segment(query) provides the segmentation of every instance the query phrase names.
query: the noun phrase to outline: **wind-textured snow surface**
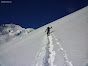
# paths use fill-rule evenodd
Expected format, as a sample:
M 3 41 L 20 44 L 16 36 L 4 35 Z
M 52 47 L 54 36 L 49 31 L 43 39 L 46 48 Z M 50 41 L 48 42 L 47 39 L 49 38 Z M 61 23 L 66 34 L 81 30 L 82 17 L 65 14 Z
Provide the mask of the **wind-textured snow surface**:
M 21 26 L 13 24 L 4 24 L 0 26 L 0 44 L 2 44 L 9 41 L 14 38 L 18 37 L 19 36 L 20 37 L 24 35 L 29 33 L 35 29 L 30 28 L 26 29 L 21 27 Z
M 88 66 L 88 6 L 84 8 L 67 16 L 64 17 L 51 23 L 44 26 L 38 29 L 33 31 L 26 35 L 15 39 L 6 43 L 0 45 L 0 65 L 3 66 Z M 52 32 L 48 38 L 45 32 L 45 31 L 48 26 L 52 26 L 51 32 Z

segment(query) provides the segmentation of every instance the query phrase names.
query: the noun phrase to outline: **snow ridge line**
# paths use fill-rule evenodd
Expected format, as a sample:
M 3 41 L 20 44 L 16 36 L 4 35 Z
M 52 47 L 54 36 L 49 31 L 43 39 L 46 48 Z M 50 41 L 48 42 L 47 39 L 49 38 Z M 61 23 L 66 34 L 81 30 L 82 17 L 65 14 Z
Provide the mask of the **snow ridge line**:
M 54 34 L 52 32 L 52 34 L 56 41 L 56 44 L 59 45 L 60 49 L 58 49 L 58 51 L 62 51 L 63 53 L 64 61 L 66 66 L 73 66 L 72 62 L 68 60 L 68 57 L 66 52 L 63 48 L 59 42 L 58 38 L 57 40 Z

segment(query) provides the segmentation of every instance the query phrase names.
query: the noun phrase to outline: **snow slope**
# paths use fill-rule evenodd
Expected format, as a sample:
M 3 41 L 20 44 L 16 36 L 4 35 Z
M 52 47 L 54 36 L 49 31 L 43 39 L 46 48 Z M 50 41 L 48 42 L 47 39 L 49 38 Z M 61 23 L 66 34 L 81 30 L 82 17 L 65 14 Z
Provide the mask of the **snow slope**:
M 9 43 L 1 44 L 0 47 L 0 65 L 3 66 L 88 66 L 88 34 L 88 16 L 88 6 L 84 8 L 67 16 L 64 17 L 51 23 L 44 26 L 26 35 L 18 38 L 14 40 L 7 42 Z M 52 30 L 53 31 L 50 36 L 47 37 L 46 33 L 45 32 L 46 27 L 51 25 L 53 27 Z

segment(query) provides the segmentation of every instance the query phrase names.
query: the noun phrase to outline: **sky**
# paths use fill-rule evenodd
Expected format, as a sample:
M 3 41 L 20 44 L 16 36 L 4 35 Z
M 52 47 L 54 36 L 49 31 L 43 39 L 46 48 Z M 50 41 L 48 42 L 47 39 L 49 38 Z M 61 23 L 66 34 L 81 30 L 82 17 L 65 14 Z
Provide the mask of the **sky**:
M 32 28 L 36 29 L 45 25 L 54 21 L 63 17 L 76 11 L 87 6 L 88 4 L 88 0 L 9 0 L 8 1 L 12 1 L 12 3 L 0 3 L 0 25 L 5 24 L 11 24 L 11 23 L 19 25 L 23 27 L 24 28 Z M 1 1 L 7 1 L 7 0 L 0 0 Z

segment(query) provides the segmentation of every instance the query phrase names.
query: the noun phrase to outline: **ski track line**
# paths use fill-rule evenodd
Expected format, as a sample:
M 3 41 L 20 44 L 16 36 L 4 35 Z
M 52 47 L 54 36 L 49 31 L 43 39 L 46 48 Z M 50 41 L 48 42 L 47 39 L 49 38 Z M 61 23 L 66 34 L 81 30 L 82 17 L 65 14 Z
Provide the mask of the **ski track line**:
M 57 40 L 54 34 L 52 32 L 52 34 L 56 41 L 56 44 L 59 45 L 60 49 L 58 49 L 58 51 L 62 51 L 63 53 L 64 60 L 65 64 L 65 66 L 73 66 L 72 62 L 68 60 L 68 57 L 66 52 L 63 48 L 59 42 L 58 38 Z
M 43 66 L 43 58 L 45 54 L 45 50 L 47 41 L 47 36 L 45 34 L 42 41 L 42 44 L 40 50 L 38 52 L 36 57 L 35 58 L 35 62 L 33 66 Z
M 56 66 L 53 64 L 55 57 L 55 51 L 53 51 L 54 46 L 53 46 L 52 42 L 53 44 L 52 37 L 51 35 L 47 37 L 46 34 L 43 38 L 43 45 L 40 47 L 42 47 L 38 53 L 37 54 L 36 61 L 34 65 L 32 66 Z
M 48 61 L 50 65 L 51 66 L 55 66 L 53 63 L 55 59 L 55 51 L 53 51 L 54 46 L 53 45 L 52 36 L 50 34 L 49 39 L 50 43 L 49 44 L 49 50 L 50 54 L 49 55 L 50 57 Z

